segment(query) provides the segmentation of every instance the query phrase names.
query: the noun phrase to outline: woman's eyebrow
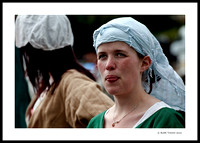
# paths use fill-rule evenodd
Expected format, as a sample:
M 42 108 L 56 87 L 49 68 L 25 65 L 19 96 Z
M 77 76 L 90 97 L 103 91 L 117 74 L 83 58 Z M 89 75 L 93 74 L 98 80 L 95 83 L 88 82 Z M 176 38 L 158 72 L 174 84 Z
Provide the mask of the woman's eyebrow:
M 129 53 L 127 51 L 123 50 L 116 50 L 113 52 L 118 53 Z
M 98 52 L 97 55 L 99 55 L 106 54 L 106 52 L 101 51 L 103 52 Z
M 119 49 L 115 50 L 114 49 L 113 53 L 129 53 L 127 51 Z M 106 54 L 108 52 L 102 51 L 101 51 L 97 53 L 97 55 L 102 54 Z

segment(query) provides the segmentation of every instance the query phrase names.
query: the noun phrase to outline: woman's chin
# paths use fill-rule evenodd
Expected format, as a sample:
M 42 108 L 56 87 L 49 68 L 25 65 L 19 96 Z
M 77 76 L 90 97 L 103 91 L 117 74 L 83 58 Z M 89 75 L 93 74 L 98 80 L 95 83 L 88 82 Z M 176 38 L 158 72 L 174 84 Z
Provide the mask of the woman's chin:
M 118 89 L 112 89 L 110 88 L 105 90 L 111 95 L 118 95 L 120 90 Z

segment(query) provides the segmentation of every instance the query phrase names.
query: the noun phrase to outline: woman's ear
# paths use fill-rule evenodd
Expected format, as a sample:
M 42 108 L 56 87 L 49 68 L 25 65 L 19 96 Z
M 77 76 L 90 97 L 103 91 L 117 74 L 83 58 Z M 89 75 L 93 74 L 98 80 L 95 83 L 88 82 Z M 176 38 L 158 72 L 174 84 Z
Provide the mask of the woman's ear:
M 151 64 L 151 60 L 149 56 L 145 56 L 142 60 L 142 63 L 140 71 L 142 73 L 149 68 Z

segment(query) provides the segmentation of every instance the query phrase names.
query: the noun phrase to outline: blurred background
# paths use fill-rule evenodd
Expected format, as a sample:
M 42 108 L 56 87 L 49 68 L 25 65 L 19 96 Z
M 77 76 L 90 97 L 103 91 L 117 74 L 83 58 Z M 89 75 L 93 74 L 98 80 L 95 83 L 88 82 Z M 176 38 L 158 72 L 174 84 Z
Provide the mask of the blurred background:
M 182 78 L 185 84 L 185 15 L 67 15 L 71 23 L 72 30 L 74 35 L 74 44 L 73 48 L 75 53 L 78 60 L 82 65 L 93 73 L 97 80 L 97 81 L 102 87 L 104 89 L 100 79 L 98 71 L 96 65 L 96 53 L 93 47 L 93 32 L 103 24 L 104 24 L 112 19 L 120 17 L 132 17 L 147 26 L 147 27 L 159 41 L 163 49 L 163 51 L 167 57 L 171 66 L 172 66 Z M 23 72 L 22 67 L 19 60 L 19 49 L 15 48 L 15 128 L 22 128 L 26 127 L 25 118 L 25 112 L 30 100 L 34 95 L 33 90 L 27 78 L 23 78 Z M 112 98 L 109 94 L 107 95 Z M 103 91 L 107 94 L 105 90 Z

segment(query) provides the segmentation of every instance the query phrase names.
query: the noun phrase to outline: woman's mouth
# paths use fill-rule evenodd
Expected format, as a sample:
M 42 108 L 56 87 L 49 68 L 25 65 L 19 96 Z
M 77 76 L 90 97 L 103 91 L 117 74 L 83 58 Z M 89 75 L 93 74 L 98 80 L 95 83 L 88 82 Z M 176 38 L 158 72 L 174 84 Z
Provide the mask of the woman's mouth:
M 111 83 L 115 82 L 120 78 L 118 76 L 112 75 L 107 75 L 105 78 L 105 80 Z

